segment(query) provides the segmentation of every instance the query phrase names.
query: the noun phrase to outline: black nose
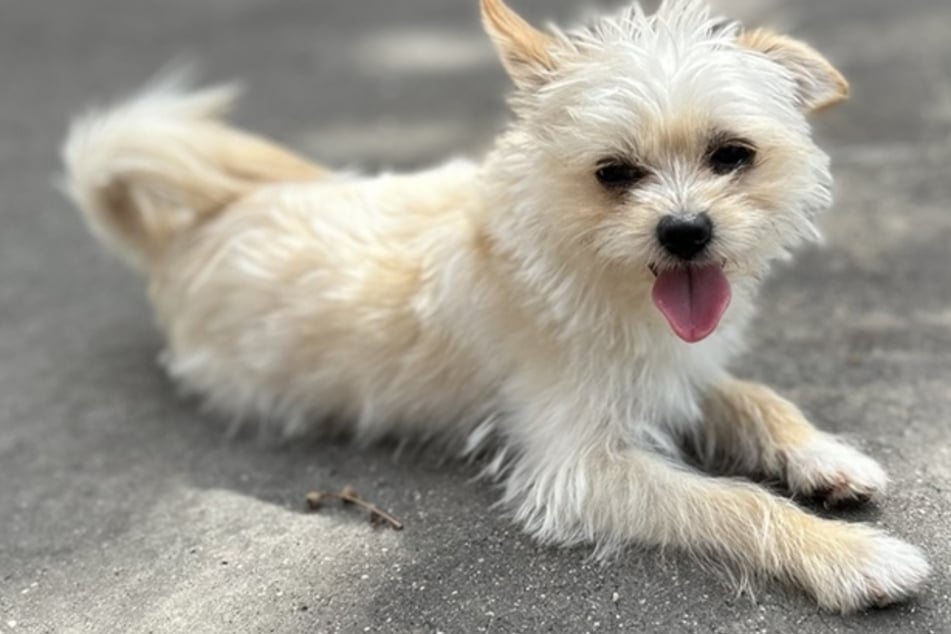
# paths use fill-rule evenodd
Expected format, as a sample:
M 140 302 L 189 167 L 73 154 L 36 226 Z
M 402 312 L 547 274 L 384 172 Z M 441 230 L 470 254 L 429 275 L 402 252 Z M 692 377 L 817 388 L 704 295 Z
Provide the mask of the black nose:
M 684 217 L 669 215 L 662 218 L 657 227 L 657 236 L 660 243 L 669 253 L 685 260 L 690 260 L 700 253 L 710 242 L 713 236 L 713 224 L 709 216 L 705 212 L 696 215 Z

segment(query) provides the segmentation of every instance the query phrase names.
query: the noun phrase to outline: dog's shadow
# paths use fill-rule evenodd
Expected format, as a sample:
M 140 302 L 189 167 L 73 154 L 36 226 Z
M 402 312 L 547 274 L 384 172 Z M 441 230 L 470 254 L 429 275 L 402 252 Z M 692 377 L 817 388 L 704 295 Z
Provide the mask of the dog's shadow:
M 124 442 L 145 443 L 151 458 L 146 487 L 160 487 L 163 480 L 182 480 L 198 490 L 224 490 L 296 513 L 311 513 L 304 499 L 309 490 L 334 492 L 350 485 L 365 499 L 397 517 L 406 528 L 390 535 L 386 524 L 370 528 L 369 514 L 358 508 L 329 503 L 318 513 L 331 516 L 372 549 L 373 542 L 393 536 L 411 557 L 400 562 L 399 581 L 378 584 L 370 596 L 361 596 L 363 618 L 369 623 L 386 623 L 389 631 L 413 631 L 448 623 L 474 623 L 491 631 L 571 631 L 585 626 L 650 631 L 691 622 L 744 622 L 769 614 L 779 630 L 813 620 L 818 628 L 835 617 L 821 614 L 807 598 L 770 583 L 758 588 L 754 597 L 738 596 L 725 576 L 675 552 L 629 552 L 606 564 L 593 560 L 590 547 L 561 548 L 541 545 L 524 534 L 502 509 L 494 507 L 499 495 L 494 484 L 478 478 L 480 465 L 446 458 L 441 452 L 422 447 L 400 452 L 389 442 L 361 448 L 342 438 L 307 437 L 280 441 L 249 426 L 231 437 L 213 415 L 202 414 L 193 399 L 182 398 L 154 362 L 157 339 L 116 344 L 115 332 L 109 332 L 110 354 L 121 356 L 85 377 L 100 384 L 98 390 L 117 389 L 106 373 L 124 367 L 124 397 L 139 404 L 135 430 Z M 874 506 L 832 512 L 819 506 L 811 507 L 818 514 L 868 522 L 878 516 Z M 870 613 L 864 618 L 898 623 L 907 607 Z

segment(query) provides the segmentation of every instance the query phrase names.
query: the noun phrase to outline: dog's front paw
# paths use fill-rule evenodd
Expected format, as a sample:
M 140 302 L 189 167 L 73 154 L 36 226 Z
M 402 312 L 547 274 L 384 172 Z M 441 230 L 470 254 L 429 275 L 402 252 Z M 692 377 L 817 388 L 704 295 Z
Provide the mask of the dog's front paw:
M 881 607 L 902 601 L 916 593 L 929 575 L 931 568 L 921 551 L 916 547 L 876 530 L 858 526 L 850 528 L 862 536 L 849 547 L 847 541 L 836 546 L 833 557 L 839 560 L 826 567 L 813 567 L 806 571 L 810 589 L 823 607 L 837 612 L 848 613 L 873 607 Z M 823 558 L 816 557 L 810 561 L 814 565 Z M 811 543 L 810 548 L 817 546 Z
M 888 481 L 887 475 L 878 463 L 836 437 L 826 434 L 820 434 L 805 445 L 786 451 L 784 457 L 787 484 L 793 493 L 822 500 L 828 505 L 835 505 L 864 502 L 884 492 Z

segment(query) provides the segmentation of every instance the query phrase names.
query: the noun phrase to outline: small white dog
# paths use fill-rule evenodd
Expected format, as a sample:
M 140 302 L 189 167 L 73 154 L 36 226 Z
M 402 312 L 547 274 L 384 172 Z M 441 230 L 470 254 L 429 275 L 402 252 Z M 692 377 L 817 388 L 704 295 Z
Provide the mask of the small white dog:
M 762 576 L 778 577 L 807 590 L 823 607 L 846 612 L 897 601 L 916 591 L 930 570 L 920 550 L 866 525 L 821 519 L 747 481 L 707 476 L 684 464 L 685 450 L 705 467 L 783 480 L 795 495 L 822 497 L 833 503 L 867 499 L 883 491 L 887 478 L 876 462 L 810 424 L 795 406 L 765 387 L 730 377 L 725 366 L 740 349 L 758 287 L 770 262 L 817 234 L 813 220 L 831 204 L 828 158 L 813 142 L 807 115 L 847 98 L 848 83 L 820 54 L 801 42 L 763 30 L 746 30 L 714 18 L 700 0 L 669 0 L 652 16 L 636 6 L 587 28 L 568 32 L 536 30 L 498 0 L 482 0 L 484 22 L 516 87 L 513 123 L 483 163 L 454 162 L 422 173 L 361 178 L 337 175 L 221 121 L 234 91 L 220 88 L 191 93 L 166 82 L 115 108 L 79 119 L 64 146 L 69 191 L 100 238 L 146 275 L 159 321 L 168 338 L 167 365 L 170 375 L 228 416 L 273 421 L 289 433 L 327 419 L 350 421 L 356 438 L 443 436 L 470 451 L 497 450 L 489 467 L 504 483 L 504 497 L 528 532 L 549 543 L 593 542 L 603 554 L 631 543 L 680 549 L 730 564 L 745 583 Z

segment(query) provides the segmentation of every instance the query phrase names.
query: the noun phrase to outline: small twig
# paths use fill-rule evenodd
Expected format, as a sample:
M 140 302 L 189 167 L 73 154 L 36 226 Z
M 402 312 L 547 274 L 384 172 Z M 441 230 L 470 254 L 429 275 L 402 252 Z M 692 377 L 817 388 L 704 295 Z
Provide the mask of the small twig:
M 359 506 L 370 512 L 370 520 L 372 524 L 386 523 L 395 530 L 403 530 L 403 523 L 379 507 L 363 499 L 352 486 L 347 485 L 338 493 L 315 491 L 309 492 L 306 496 L 306 502 L 309 509 L 315 511 L 319 510 L 327 498 L 337 499 L 344 504 L 351 504 Z

